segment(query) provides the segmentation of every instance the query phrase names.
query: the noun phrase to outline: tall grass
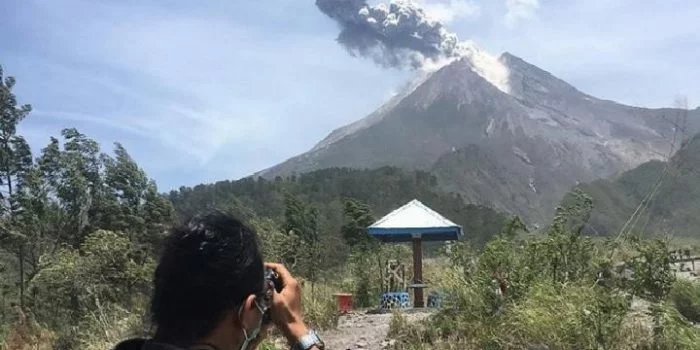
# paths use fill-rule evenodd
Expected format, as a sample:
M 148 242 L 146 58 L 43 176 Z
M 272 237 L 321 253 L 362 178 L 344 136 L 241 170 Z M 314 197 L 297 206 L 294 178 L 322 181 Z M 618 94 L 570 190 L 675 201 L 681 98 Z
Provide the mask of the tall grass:
M 308 282 L 305 286 L 303 294 L 303 306 L 304 318 L 310 327 L 321 330 L 336 328 L 339 315 L 337 308 L 337 303 L 333 294 L 339 290 L 333 285 L 328 283 L 320 283 L 316 282 L 312 287 Z
M 679 312 L 683 316 L 690 321 L 696 323 L 700 323 L 700 283 L 686 280 L 678 280 L 673 286 L 669 297 L 671 302 Z

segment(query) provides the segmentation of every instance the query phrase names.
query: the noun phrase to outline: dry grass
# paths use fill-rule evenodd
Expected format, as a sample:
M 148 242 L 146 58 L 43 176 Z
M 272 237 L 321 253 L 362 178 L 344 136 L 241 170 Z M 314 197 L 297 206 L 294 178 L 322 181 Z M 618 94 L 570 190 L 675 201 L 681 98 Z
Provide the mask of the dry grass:
M 307 282 L 304 289 L 303 300 L 304 316 L 306 321 L 312 327 L 316 329 L 331 329 L 337 327 L 338 317 L 337 303 L 333 294 L 339 291 L 334 285 L 323 283 L 315 283 L 313 286 Z
M 17 314 L 17 321 L 8 331 L 3 343 L 0 345 L 0 349 L 5 350 L 49 350 L 54 348 L 53 345 L 57 337 L 55 333 L 50 330 L 40 326 L 31 315 L 26 315 L 17 308 L 15 311 Z

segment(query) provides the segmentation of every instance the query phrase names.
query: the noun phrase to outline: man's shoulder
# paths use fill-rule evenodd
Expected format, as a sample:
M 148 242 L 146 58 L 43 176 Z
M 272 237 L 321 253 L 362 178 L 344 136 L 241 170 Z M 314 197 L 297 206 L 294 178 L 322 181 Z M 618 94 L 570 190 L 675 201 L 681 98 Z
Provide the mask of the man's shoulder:
M 159 343 L 144 339 L 138 338 L 126 340 L 118 344 L 113 350 L 182 350 L 181 348 L 177 347 L 167 344 Z

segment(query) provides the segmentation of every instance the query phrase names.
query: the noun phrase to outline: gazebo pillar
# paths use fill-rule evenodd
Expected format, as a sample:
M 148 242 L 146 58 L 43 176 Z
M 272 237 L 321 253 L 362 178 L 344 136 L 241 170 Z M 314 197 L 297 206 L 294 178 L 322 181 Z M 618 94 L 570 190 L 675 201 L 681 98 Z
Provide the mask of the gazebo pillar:
M 414 278 L 413 283 L 415 287 L 413 288 L 414 292 L 414 308 L 424 308 L 424 301 L 423 288 L 418 286 L 424 284 L 423 280 L 422 267 L 422 239 L 420 235 L 415 235 L 412 237 L 413 251 L 413 264 Z

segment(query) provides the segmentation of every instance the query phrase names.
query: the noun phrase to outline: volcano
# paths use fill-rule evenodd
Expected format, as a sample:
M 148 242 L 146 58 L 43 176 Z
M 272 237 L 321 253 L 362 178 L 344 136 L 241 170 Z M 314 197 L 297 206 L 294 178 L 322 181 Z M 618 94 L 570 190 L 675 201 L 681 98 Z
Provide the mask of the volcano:
M 673 151 L 672 142 L 681 113 L 688 117 L 687 134 L 699 131 L 700 109 L 689 111 L 671 108 L 653 109 L 629 106 L 585 94 L 566 82 L 512 54 L 506 53 L 497 58 L 476 50 L 473 55 L 454 60 L 431 73 L 424 73 L 376 111 L 356 122 L 336 130 L 309 151 L 263 171 L 255 175 L 271 178 L 331 167 L 369 168 L 390 166 L 431 171 L 445 190 L 461 194 L 467 202 L 486 205 L 520 216 L 531 224 L 547 222 L 557 204 L 566 192 L 579 183 L 612 176 L 651 160 L 664 159 Z

